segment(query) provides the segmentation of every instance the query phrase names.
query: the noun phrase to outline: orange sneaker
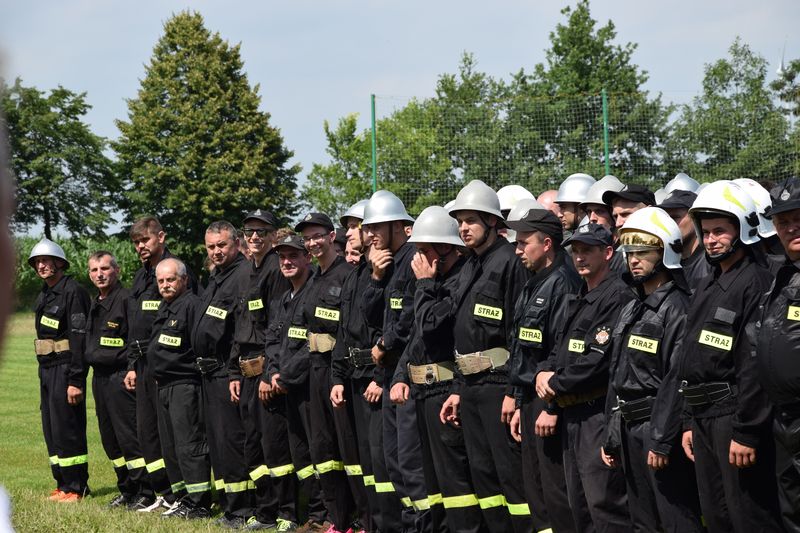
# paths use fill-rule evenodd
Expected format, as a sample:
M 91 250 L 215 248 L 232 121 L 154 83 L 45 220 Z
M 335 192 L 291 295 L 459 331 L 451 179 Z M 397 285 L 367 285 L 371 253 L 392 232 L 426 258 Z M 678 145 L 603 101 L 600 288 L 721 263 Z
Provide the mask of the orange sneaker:
M 59 501 L 65 494 L 64 492 L 57 488 L 53 490 L 52 490 L 48 497 L 48 500 L 53 501 Z
M 60 503 L 76 503 L 82 499 L 82 497 L 80 494 L 72 492 L 65 492 L 60 499 L 56 500 Z

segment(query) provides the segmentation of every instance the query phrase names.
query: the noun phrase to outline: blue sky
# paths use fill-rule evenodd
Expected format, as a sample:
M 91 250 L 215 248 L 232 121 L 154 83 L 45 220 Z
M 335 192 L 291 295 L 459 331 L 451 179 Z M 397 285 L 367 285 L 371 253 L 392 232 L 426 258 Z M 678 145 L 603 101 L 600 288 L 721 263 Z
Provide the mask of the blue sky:
M 24 83 L 46 90 L 60 84 L 72 90 L 87 92 L 92 109 L 86 118 L 96 133 L 113 139 L 118 133 L 113 120 L 126 117 L 126 98 L 134 97 L 155 44 L 169 15 L 190 7 L 204 15 L 207 27 L 232 43 L 239 43 L 250 83 L 261 85 L 262 108 L 272 114 L 272 124 L 279 128 L 306 175 L 313 162 L 325 162 L 323 120 L 333 121 L 348 113 L 358 112 L 364 128 L 368 125 L 370 92 L 385 96 L 431 96 L 438 74 L 455 71 L 463 51 L 474 53 L 480 69 L 498 78 L 543 61 L 550 31 L 565 18 L 559 12 L 566 2 L 536 1 L 344 1 L 200 1 L 142 0 L 131 2 L 89 0 L 25 1 L 4 0 L 0 25 L 0 47 L 4 52 L 4 70 L 7 78 L 21 77 Z M 611 18 L 617 26 L 618 41 L 639 43 L 633 60 L 650 74 L 647 89 L 663 92 L 666 100 L 685 102 L 700 89 L 704 64 L 723 57 L 736 35 L 771 62 L 770 73 L 773 77 L 785 45 L 787 59 L 800 57 L 800 3 L 796 0 L 763 1 L 719 0 L 656 2 L 625 0 L 598 0 L 591 3 L 593 17 L 603 23 Z

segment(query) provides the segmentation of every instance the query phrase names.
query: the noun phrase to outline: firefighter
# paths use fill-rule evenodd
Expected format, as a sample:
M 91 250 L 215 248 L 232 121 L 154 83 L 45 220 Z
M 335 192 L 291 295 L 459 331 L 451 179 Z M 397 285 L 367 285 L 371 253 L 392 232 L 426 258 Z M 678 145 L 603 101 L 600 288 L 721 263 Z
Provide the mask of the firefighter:
M 97 251 L 88 258 L 89 278 L 98 290 L 98 294 L 92 300 L 89 315 L 86 346 L 86 360 L 93 370 L 92 386 L 102 444 L 107 455 L 113 464 L 120 493 L 110 502 L 109 507 L 125 507 L 138 510 L 154 504 L 152 495 L 142 493 L 146 479 L 145 461 L 142 455 L 136 431 L 136 402 L 134 392 L 126 389 L 123 382 L 127 372 L 128 298 L 130 292 L 119 283 L 120 269 L 114 256 L 106 251 Z
M 193 326 L 204 309 L 199 298 L 189 290 L 189 276 L 185 265 L 178 259 L 168 258 L 161 261 L 155 269 L 156 282 L 163 300 L 152 324 L 152 331 L 146 356 L 150 370 L 158 386 L 158 426 L 165 460 L 174 492 L 183 495 L 161 516 L 186 519 L 202 519 L 210 517 L 211 495 L 211 473 L 208 442 L 206 436 L 206 422 L 203 416 L 201 376 L 198 371 L 191 342 Z
M 633 294 L 610 267 L 613 254 L 613 235 L 604 227 L 593 222 L 580 227 L 565 244 L 571 244 L 574 264 L 583 281 L 578 295 L 570 299 L 567 317 L 563 324 L 554 349 L 547 362 L 539 365 L 536 377 L 536 390 L 539 397 L 548 402 L 555 401 L 563 412 L 563 448 L 566 485 L 577 530 L 585 531 L 593 525 L 600 531 L 629 531 L 631 526 L 627 508 L 624 477 L 620 471 L 611 469 L 604 464 L 598 451 L 602 445 L 602 437 L 605 426 L 604 405 L 607 390 L 612 332 L 622 307 L 633 298 Z
M 514 247 L 506 240 L 498 237 L 497 228 L 504 223 L 496 193 L 480 180 L 474 180 L 461 189 L 448 213 L 458 221 L 460 235 L 470 255 L 460 273 L 453 311 L 456 363 L 464 381 L 459 393 L 452 394 L 444 401 L 440 415 L 444 422 L 461 422 L 475 490 L 487 525 L 491 531 L 531 531 L 532 519 L 520 474 L 522 467 L 520 446 L 510 435 L 508 425 L 515 411 L 513 388 L 508 381 L 509 340 L 511 336 L 514 304 L 529 276 L 527 271 L 514 256 Z
M 232 401 L 228 373 L 228 365 L 232 348 L 241 268 L 249 266 L 245 257 L 240 251 L 236 228 L 228 221 L 216 221 L 209 225 L 205 233 L 205 248 L 213 269 L 202 296 L 203 312 L 198 315 L 192 339 L 192 345 L 203 380 L 203 406 L 212 465 L 215 477 L 215 486 L 219 493 L 225 492 L 220 501 L 224 513 L 217 521 L 219 525 L 232 528 L 240 528 L 253 513 L 249 483 L 249 475 L 244 455 L 245 433 L 237 405 Z
M 622 279 L 636 290 L 636 298 L 623 308 L 613 335 L 613 349 L 606 406 L 608 434 L 602 455 L 606 464 L 612 467 L 621 466 L 626 477 L 629 509 L 635 530 L 681 532 L 702 531 L 693 468 L 680 447 L 682 405 L 677 378 L 677 362 L 682 346 L 690 291 L 681 268 L 681 233 L 676 223 L 662 209 L 647 207 L 632 214 L 620 230 L 620 248 L 626 254 L 629 272 Z
M 409 343 L 401 358 L 394 376 L 391 394 L 393 402 L 404 405 L 412 397 L 416 407 L 424 471 L 433 522 L 433 531 L 478 532 L 487 530 L 472 483 L 463 438 L 463 429 L 452 423 L 441 424 L 439 415 L 443 403 L 456 386 L 455 373 L 452 307 L 459 273 L 464 261 L 459 252 L 464 245 L 459 236 L 457 223 L 443 207 L 432 206 L 424 209 L 414 224 L 411 240 L 417 250 L 411 266 L 417 280 L 414 298 L 414 324 Z M 442 523 L 442 507 L 447 521 Z
M 699 239 L 703 240 L 707 259 L 713 266 L 713 272 L 701 281 L 692 297 L 688 312 L 684 347 L 679 369 L 681 388 L 688 410 L 690 429 L 683 432 L 683 447 L 688 457 L 694 461 L 703 518 L 710 531 L 780 531 L 776 481 L 774 476 L 775 450 L 771 432 L 771 406 L 759 382 L 755 359 L 752 355 L 752 329 L 761 296 L 768 290 L 772 277 L 765 268 L 756 263 L 751 247 L 758 242 L 758 218 L 755 206 L 750 197 L 733 182 L 718 180 L 702 190 L 690 210 Z
M 534 385 L 537 366 L 546 361 L 553 348 L 558 331 L 565 321 L 569 295 L 576 294 L 580 285 L 580 279 L 569 257 L 561 246 L 562 228 L 557 217 L 537 204 L 521 204 L 509 214 L 506 224 L 517 232 L 516 253 L 522 263 L 533 275 L 523 288 L 515 307 L 510 369 L 511 382 L 518 388 L 517 401 L 518 405 L 511 424 L 512 436 L 522 444 L 522 466 L 527 501 L 531 509 L 537 532 L 551 527 L 556 532 L 576 531 L 567 497 L 562 454 L 562 426 L 559 422 L 559 407 L 555 404 L 547 404 L 537 396 Z
M 800 351 L 800 180 L 796 177 L 788 179 L 771 190 L 772 207 L 769 215 L 785 251 L 783 263 L 777 272 L 775 281 L 764 304 L 757 344 L 757 359 L 761 384 L 775 407 L 773 429 L 777 455 L 776 470 L 778 482 L 781 511 L 785 528 L 793 532 L 800 532 L 800 468 L 795 459 L 800 453 L 800 370 L 794 356 Z
M 87 370 L 84 357 L 85 338 L 90 299 L 88 293 L 70 276 L 66 274 L 69 264 L 63 249 L 53 241 L 43 238 L 33 248 L 27 262 L 44 283 L 34 306 L 36 335 L 35 350 L 39 370 L 42 425 L 53 477 L 56 481 L 56 487 L 49 496 L 49 500 L 73 504 L 88 494 L 88 461 L 86 435 L 86 409 L 84 398 Z

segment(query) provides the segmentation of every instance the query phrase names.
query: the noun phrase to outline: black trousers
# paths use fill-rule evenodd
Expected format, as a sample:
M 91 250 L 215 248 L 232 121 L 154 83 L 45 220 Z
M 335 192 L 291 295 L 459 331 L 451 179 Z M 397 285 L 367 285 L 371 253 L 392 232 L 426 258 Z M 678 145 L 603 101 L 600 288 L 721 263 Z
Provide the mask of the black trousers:
M 94 368 L 92 384 L 101 441 L 106 454 L 113 464 L 117 479 L 117 485 L 122 495 L 132 497 L 140 493 L 146 481 L 146 463 L 142 455 L 136 431 L 136 403 L 135 394 L 124 387 L 124 379 L 127 372 L 125 368 L 114 371 L 105 371 Z
M 424 474 L 422 467 L 421 445 L 417 422 L 415 401 L 411 398 L 403 405 L 396 405 L 391 402 L 389 392 L 385 390 L 382 396 L 383 407 L 382 412 L 382 425 L 385 463 L 388 474 L 397 496 L 403 505 L 402 512 L 402 526 L 407 531 L 427 532 L 431 530 L 431 519 Z M 384 383 L 390 383 L 394 372 L 394 368 L 386 368 Z
M 203 404 L 211 462 L 216 484 L 221 485 L 220 480 L 224 480 L 225 497 L 221 501 L 226 516 L 240 516 L 246 518 L 253 515 L 252 493 L 248 486 L 249 475 L 244 455 L 245 431 L 239 413 L 238 406 L 230 400 L 229 378 L 224 371 L 203 375 Z
M 501 411 L 507 385 L 500 383 L 483 383 L 465 385 L 460 396 L 460 411 L 465 443 L 473 482 L 487 526 L 494 532 L 529 532 L 533 530 L 532 520 L 526 499 L 521 474 L 522 468 L 521 447 L 511 436 L 508 426 L 500 422 Z
M 300 488 L 308 500 L 308 508 L 306 514 L 308 519 L 321 524 L 328 519 L 328 513 L 323 499 L 321 487 L 311 457 L 309 442 L 304 421 L 308 418 L 309 400 L 309 391 L 307 382 L 301 385 L 288 387 L 288 394 L 284 397 L 279 397 L 271 399 L 269 404 L 279 403 L 273 415 L 280 416 L 285 412 L 289 439 L 289 446 L 294 472 L 300 484 Z M 265 451 L 266 458 L 269 465 L 273 453 L 280 454 L 279 443 L 270 439 L 270 449 Z M 304 515 L 298 509 L 298 516 Z M 276 463 L 282 462 L 276 459 Z
M 563 447 L 565 476 L 570 504 L 578 531 L 618 532 L 624 533 L 632 530 L 627 504 L 625 476 L 621 470 L 609 468 L 601 461 L 600 450 L 603 444 L 606 426 L 602 400 L 591 402 L 564 408 L 564 423 Z
M 773 428 L 776 446 L 776 471 L 779 488 L 779 498 L 784 527 L 791 532 L 800 532 L 800 419 L 795 412 L 789 413 L 784 411 L 777 407 Z
M 371 376 L 352 380 L 354 418 L 364 482 L 369 497 L 373 522 L 371 526 L 365 525 L 369 531 L 402 531 L 402 505 L 389 478 L 384 456 L 382 421 L 382 397 L 375 403 L 368 402 L 363 395 L 372 380 Z
M 363 478 L 363 470 L 361 465 L 359 444 L 356 438 L 352 390 L 345 386 L 345 405 L 332 409 L 338 444 L 341 454 L 345 472 L 354 502 L 357 516 L 363 527 L 367 527 L 371 520 L 370 507 Z
M 569 533 L 577 531 L 569 504 L 564 473 L 562 443 L 561 436 L 563 421 L 558 422 L 555 436 L 539 437 L 535 434 L 535 424 L 546 403 L 537 397 L 523 400 L 521 411 L 522 452 L 522 469 L 526 496 L 534 522 L 535 532 L 551 528 L 556 533 Z
M 297 484 L 289 450 L 288 431 L 284 406 L 283 413 L 276 413 L 284 404 L 285 399 L 264 405 L 258 397 L 258 388 L 261 381 L 260 376 L 256 376 L 242 379 L 239 408 L 245 431 L 245 455 L 250 477 L 256 486 L 254 504 L 256 517 L 263 523 L 273 523 L 277 517 L 297 523 Z
M 163 456 L 170 472 L 178 471 L 178 477 L 169 478 L 175 488 L 187 492 L 185 497 L 192 505 L 209 508 L 211 504 L 211 469 L 205 424 L 201 387 L 200 383 L 177 383 L 159 388 L 159 431 L 163 448 Z
M 696 472 L 701 508 L 708 530 L 712 533 L 723 532 L 782 531 L 775 473 L 775 454 L 774 441 L 766 431 L 760 440 L 754 465 L 741 469 L 729 464 L 729 454 L 733 423 L 733 414 L 709 418 L 692 418 L 693 445 Z
M 450 424 L 442 424 L 439 417 L 442 405 L 449 394 L 446 390 L 438 394 L 416 399 L 418 419 L 422 444 L 425 476 L 430 500 L 434 494 L 438 494 L 437 502 L 431 502 L 434 531 L 449 531 L 453 533 L 480 533 L 488 531 L 473 487 L 464 439 L 463 430 Z M 440 524 L 436 512 L 440 506 L 444 511 L 444 523 Z
M 43 431 L 50 462 L 52 474 L 57 484 L 57 488 L 65 492 L 77 493 L 83 495 L 88 490 L 88 456 L 86 434 L 86 402 L 82 401 L 78 405 L 72 406 L 67 403 L 68 373 L 68 361 L 48 368 L 39 365 L 40 393 L 40 407 Z
M 177 472 L 169 474 L 166 468 L 166 464 L 163 458 L 158 425 L 158 410 L 159 400 L 158 387 L 152 375 L 144 358 L 140 358 L 136 363 L 135 369 L 137 378 L 135 388 L 136 410 L 136 431 L 142 454 L 146 464 L 147 478 L 147 486 L 143 486 L 142 493 L 146 496 L 160 495 L 171 501 L 175 500 L 169 479 L 175 476 Z
M 651 445 L 651 432 L 649 420 L 622 424 L 623 469 L 626 477 L 628 502 L 631 519 L 635 530 L 644 532 L 659 531 L 678 533 L 704 531 L 701 521 L 699 502 L 693 465 L 686 456 L 678 439 L 673 443 L 667 468 L 656 471 L 647 466 L 647 458 Z

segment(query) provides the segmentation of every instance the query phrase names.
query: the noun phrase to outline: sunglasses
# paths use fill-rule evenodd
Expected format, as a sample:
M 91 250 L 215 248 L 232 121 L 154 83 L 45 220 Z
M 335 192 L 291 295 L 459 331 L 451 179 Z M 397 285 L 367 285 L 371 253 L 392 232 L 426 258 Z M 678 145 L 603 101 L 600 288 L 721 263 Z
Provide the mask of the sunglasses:
M 263 237 L 272 231 L 268 228 L 250 228 L 246 227 L 242 229 L 245 237 L 250 236 L 255 233 L 258 237 Z

